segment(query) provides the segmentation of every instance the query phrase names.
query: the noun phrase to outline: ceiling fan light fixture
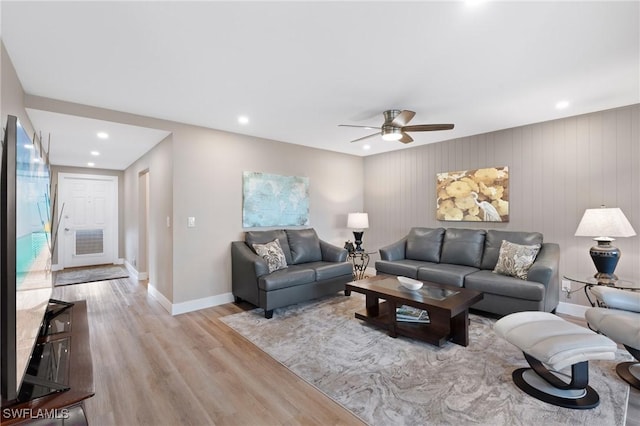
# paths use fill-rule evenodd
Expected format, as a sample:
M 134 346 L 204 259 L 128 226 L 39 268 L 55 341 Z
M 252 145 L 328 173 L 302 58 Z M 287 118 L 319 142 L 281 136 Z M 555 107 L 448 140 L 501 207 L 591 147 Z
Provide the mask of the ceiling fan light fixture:
M 386 141 L 397 141 L 402 138 L 402 132 L 401 128 L 393 126 L 387 125 L 383 125 L 381 133 L 382 135 L 382 139 Z

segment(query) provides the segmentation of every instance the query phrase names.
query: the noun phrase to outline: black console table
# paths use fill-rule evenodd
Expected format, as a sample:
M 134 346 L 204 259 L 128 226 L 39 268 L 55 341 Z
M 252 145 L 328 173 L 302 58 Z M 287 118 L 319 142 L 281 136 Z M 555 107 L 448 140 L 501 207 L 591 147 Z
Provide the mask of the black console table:
M 62 426 L 71 425 L 78 426 L 87 424 L 83 402 L 94 395 L 93 374 L 89 335 L 89 327 L 87 317 L 86 301 L 76 301 L 58 317 L 52 318 L 47 326 L 47 334 L 39 338 L 37 344 L 52 343 L 59 343 L 68 347 L 68 367 L 65 373 L 66 390 L 52 393 L 26 401 L 2 401 L 2 408 L 1 425 L 31 425 Z

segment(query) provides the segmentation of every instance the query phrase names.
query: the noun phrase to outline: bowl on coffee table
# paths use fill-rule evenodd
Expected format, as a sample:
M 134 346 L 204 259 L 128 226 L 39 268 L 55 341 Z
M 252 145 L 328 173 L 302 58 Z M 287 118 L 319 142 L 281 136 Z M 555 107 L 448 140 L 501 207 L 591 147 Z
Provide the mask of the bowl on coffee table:
M 422 282 L 411 278 L 400 276 L 398 276 L 397 279 L 403 287 L 404 287 L 410 290 L 417 290 L 421 288 L 422 288 L 423 284 Z

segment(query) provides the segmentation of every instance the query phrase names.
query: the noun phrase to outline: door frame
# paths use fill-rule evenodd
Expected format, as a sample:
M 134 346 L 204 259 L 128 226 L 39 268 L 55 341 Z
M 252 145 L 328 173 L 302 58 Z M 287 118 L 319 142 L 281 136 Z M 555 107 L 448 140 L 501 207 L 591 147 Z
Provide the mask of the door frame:
M 65 179 L 67 178 L 100 180 L 109 182 L 112 186 L 113 205 L 111 214 L 113 229 L 110 236 L 111 253 L 107 253 L 107 258 L 111 259 L 111 263 L 117 263 L 119 250 L 119 230 L 118 207 L 119 192 L 118 183 L 118 176 L 114 175 L 87 174 L 82 173 L 59 172 L 57 178 L 57 225 L 62 228 L 61 222 L 63 218 L 61 213 L 62 205 L 62 194 L 66 193 L 63 190 Z M 58 237 L 56 242 L 57 250 L 57 271 L 65 268 L 65 256 L 64 229 L 58 229 Z

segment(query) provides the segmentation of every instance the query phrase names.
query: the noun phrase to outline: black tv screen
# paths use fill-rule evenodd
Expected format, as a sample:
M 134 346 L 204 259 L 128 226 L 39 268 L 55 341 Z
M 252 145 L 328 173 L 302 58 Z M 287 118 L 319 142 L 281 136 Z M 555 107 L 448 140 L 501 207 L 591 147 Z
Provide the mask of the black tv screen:
M 51 217 L 50 172 L 47 156 L 39 142 L 32 141 L 15 116 L 8 116 L 3 142 L 1 183 L 0 228 L 1 327 L 2 349 L 0 356 L 2 372 L 2 400 L 15 400 L 20 387 L 44 317 L 52 291 L 51 258 Z

